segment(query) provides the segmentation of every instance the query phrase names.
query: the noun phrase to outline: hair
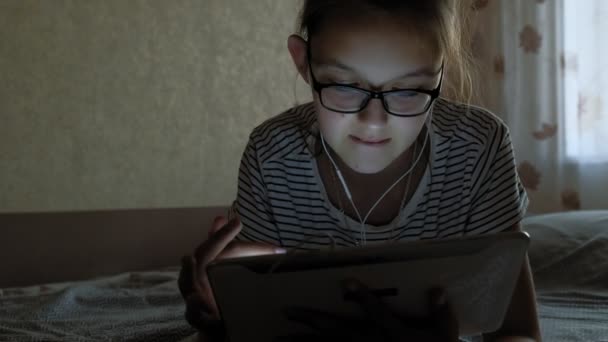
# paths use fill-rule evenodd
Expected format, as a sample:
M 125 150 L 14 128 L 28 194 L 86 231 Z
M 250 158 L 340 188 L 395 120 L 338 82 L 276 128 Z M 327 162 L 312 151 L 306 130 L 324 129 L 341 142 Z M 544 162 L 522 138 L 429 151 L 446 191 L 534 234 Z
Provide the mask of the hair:
M 470 103 L 474 93 L 472 78 L 474 72 L 471 51 L 471 37 L 469 20 L 471 5 L 469 0 L 304 0 L 299 16 L 298 27 L 298 33 L 307 40 L 320 33 L 326 23 L 337 16 L 352 15 L 360 16 L 375 13 L 386 14 L 398 17 L 408 28 L 421 35 L 422 39 L 431 38 L 430 43 L 444 56 L 445 79 L 442 91 L 443 96 L 459 102 Z

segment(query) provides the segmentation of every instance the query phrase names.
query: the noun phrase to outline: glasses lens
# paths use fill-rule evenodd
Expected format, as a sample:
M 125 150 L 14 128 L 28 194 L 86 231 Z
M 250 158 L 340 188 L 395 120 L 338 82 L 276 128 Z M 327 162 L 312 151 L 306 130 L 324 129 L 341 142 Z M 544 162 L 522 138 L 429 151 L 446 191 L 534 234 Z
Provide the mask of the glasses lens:
M 331 110 L 342 111 L 359 111 L 369 95 L 366 93 L 351 87 L 341 86 L 330 86 L 322 89 L 321 96 L 322 97 L 323 105 Z
M 427 110 L 428 107 L 432 100 L 432 96 L 431 95 L 414 91 L 398 91 L 385 94 L 385 101 L 387 107 L 391 113 L 399 115 L 413 115 L 422 113 Z

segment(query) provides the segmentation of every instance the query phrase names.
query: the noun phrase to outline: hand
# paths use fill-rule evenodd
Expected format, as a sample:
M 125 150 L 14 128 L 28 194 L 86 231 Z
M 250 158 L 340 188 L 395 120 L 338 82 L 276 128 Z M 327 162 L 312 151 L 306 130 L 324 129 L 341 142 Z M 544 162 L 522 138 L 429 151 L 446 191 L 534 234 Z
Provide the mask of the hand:
M 189 323 L 200 330 L 213 330 L 221 327 L 219 312 L 209 281 L 206 270 L 207 266 L 215 260 L 230 258 L 280 253 L 284 253 L 284 250 L 271 245 L 259 243 L 234 241 L 234 238 L 238 235 L 242 228 L 240 220 L 236 219 L 229 221 L 224 217 L 219 216 L 215 219 L 209 232 L 208 239 L 196 248 L 193 256 L 185 256 L 182 260 L 182 268 L 180 272 L 178 283 L 180 291 L 186 302 L 186 318 Z
M 385 341 L 389 342 L 404 341 L 411 341 L 447 342 L 458 341 L 458 323 L 442 290 L 431 290 L 429 297 L 430 316 L 421 318 L 407 318 L 394 313 L 376 296 L 364 285 L 355 280 L 349 280 L 344 282 L 345 293 L 358 303 L 364 312 L 364 317 L 346 317 L 317 310 L 302 308 L 292 308 L 285 311 L 288 319 L 301 323 L 311 328 L 315 333 L 286 336 L 278 339 L 280 341 Z

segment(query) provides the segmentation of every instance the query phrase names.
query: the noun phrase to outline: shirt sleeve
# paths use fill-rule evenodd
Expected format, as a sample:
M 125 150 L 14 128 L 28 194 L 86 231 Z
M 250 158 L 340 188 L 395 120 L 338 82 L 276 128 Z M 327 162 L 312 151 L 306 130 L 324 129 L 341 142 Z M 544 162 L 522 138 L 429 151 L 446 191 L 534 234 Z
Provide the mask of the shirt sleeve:
M 484 164 L 488 166 L 485 171 L 480 173 L 480 185 L 472 200 L 465 231 L 465 235 L 477 235 L 500 232 L 504 231 L 519 223 L 525 215 L 529 200 L 517 172 L 513 148 L 508 129 L 503 123 L 492 136 L 487 149 L 482 158 L 486 159 Z
M 236 199 L 233 203 L 228 216 L 231 217 L 238 216 L 242 223 L 242 229 L 236 239 L 243 241 L 262 242 L 280 246 L 281 244 L 276 223 L 273 217 L 271 207 L 267 195 L 266 187 L 263 176 L 262 171 L 254 141 L 250 138 L 246 148 L 242 156 L 239 169 L 237 195 Z

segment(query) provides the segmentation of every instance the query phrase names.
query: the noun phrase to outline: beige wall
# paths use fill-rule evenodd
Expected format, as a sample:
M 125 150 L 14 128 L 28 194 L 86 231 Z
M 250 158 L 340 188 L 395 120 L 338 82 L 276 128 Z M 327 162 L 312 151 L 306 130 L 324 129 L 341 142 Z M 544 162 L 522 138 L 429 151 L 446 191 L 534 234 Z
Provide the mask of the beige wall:
M 229 203 L 235 194 L 238 163 L 248 135 L 255 125 L 293 104 L 296 83 L 299 101 L 307 100 L 306 88 L 296 76 L 286 49 L 286 37 L 294 30 L 299 0 L 132 0 L 48 1 L 1 0 L 0 5 L 0 211 L 79 210 L 88 209 L 219 205 Z

